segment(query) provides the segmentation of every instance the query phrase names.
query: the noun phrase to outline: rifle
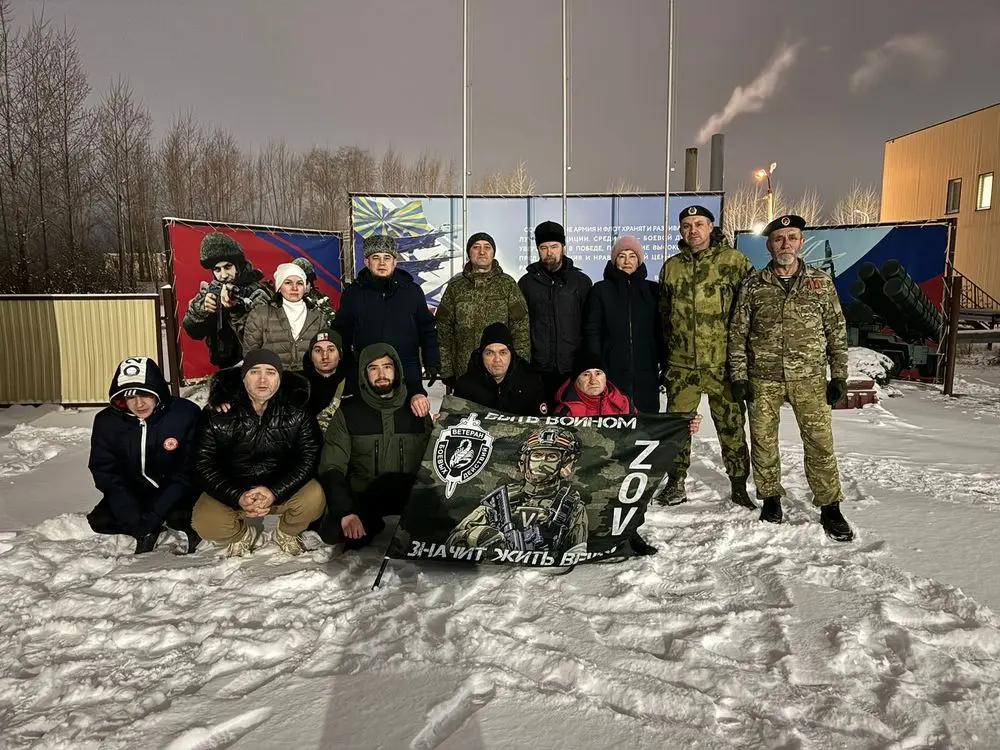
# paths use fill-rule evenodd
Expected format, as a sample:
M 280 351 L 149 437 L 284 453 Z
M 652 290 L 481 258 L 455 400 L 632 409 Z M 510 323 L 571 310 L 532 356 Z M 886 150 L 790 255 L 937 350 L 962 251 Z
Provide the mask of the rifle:
M 515 525 L 510 511 L 509 494 L 506 485 L 502 485 L 482 498 L 480 504 L 484 507 L 488 524 L 499 531 L 505 537 L 509 550 L 525 551 L 526 547 L 523 533 Z
M 553 552 L 562 550 L 564 541 L 569 532 L 569 521 L 571 510 L 571 504 L 567 499 L 572 489 L 568 486 L 564 486 L 561 491 L 561 494 L 555 506 L 549 522 L 549 528 L 558 528 L 553 537 L 551 548 Z

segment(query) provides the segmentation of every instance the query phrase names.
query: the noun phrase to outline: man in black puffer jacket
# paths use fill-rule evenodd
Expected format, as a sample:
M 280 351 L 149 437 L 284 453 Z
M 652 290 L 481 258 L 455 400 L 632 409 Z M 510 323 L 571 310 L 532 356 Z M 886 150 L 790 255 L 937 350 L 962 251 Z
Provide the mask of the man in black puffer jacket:
M 314 478 L 322 443 L 316 420 L 305 411 L 309 388 L 306 380 L 297 373 L 282 374 L 281 360 L 274 352 L 256 349 L 246 354 L 241 368 L 221 371 L 214 377 L 200 432 L 196 471 L 204 491 L 194 507 L 193 525 L 201 536 L 227 548 L 230 556 L 250 555 L 258 542 L 258 530 L 244 520 L 273 514 L 280 516 L 275 541 L 281 550 L 295 556 L 303 551 L 300 534 L 323 513 L 325 501 L 322 489 Z
M 556 390 L 569 379 L 582 346 L 584 310 L 587 296 L 592 284 L 591 279 L 573 265 L 572 260 L 566 256 L 564 228 L 556 222 L 546 221 L 536 227 L 534 236 L 540 260 L 529 265 L 518 283 L 528 305 L 531 337 L 531 365 L 542 376 L 548 399 L 552 403 Z
M 504 323 L 493 323 L 485 328 L 481 336 L 479 348 L 473 352 L 468 363 L 467 372 L 457 380 L 454 395 L 483 406 L 522 416 L 538 416 L 547 412 L 547 399 L 541 379 L 516 352 L 511 332 Z
M 146 357 L 124 359 L 117 367 L 109 388 L 110 405 L 98 413 L 94 420 L 89 467 L 97 488 L 104 496 L 87 517 L 93 531 L 103 534 L 125 534 L 136 538 L 136 554 L 152 551 L 164 525 L 185 532 L 188 540 L 188 552 L 194 551 L 200 540 L 191 525 L 192 508 L 198 493 L 192 480 L 190 466 L 195 447 L 200 410 L 194 402 L 171 396 L 166 382 L 156 362 Z

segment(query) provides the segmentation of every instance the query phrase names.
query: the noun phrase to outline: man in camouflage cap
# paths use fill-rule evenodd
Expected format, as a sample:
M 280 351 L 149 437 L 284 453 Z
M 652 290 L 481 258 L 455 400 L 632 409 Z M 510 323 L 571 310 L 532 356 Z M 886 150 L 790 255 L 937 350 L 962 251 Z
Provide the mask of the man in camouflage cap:
M 754 477 L 758 498 L 764 500 L 760 520 L 775 523 L 782 522 L 781 497 L 787 494 L 782 486 L 778 434 L 781 404 L 790 402 L 802 437 L 806 477 L 825 532 L 836 541 L 851 541 L 853 532 L 839 509 L 842 496 L 832 434 L 831 408 L 847 391 L 848 342 L 845 321 L 833 279 L 822 271 L 808 266 L 798 257 L 803 245 L 804 218 L 786 214 L 769 223 L 763 231 L 772 260 L 765 269 L 755 272 L 742 284 L 729 334 L 729 356 L 733 396 L 748 403 Z M 826 379 L 828 365 L 832 379 Z
M 660 309 L 665 340 L 666 362 L 664 376 L 668 400 L 666 411 L 670 413 L 690 413 L 698 410 L 703 393 L 708 395 L 710 410 L 720 441 L 724 465 L 731 482 L 733 503 L 752 509 L 756 508 L 746 489 L 750 463 L 744 428 L 744 408 L 733 397 L 726 371 L 727 330 L 739 285 L 754 268 L 744 254 L 728 246 L 714 224 L 714 216 L 708 209 L 696 205 L 684 209 L 679 217 L 681 235 L 680 252 L 666 261 L 660 272 Z M 678 454 L 660 503 L 675 505 L 687 501 L 684 483 L 690 460 L 690 442 Z
M 326 323 L 326 327 L 331 328 L 335 323 L 335 313 L 330 298 L 316 287 L 317 275 L 311 262 L 302 256 L 291 261 L 304 271 L 309 289 L 305 297 L 306 300 L 311 302 L 315 308 L 319 310 Z

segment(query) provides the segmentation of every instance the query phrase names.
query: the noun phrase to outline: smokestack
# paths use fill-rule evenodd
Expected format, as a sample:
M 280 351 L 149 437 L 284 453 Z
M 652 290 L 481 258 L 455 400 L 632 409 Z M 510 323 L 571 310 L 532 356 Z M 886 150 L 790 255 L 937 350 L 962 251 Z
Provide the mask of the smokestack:
M 723 191 L 724 163 L 724 135 L 720 133 L 712 134 L 711 141 L 710 172 L 710 191 Z
M 685 156 L 684 191 L 689 192 L 694 192 L 698 190 L 698 148 L 694 147 L 686 148 Z

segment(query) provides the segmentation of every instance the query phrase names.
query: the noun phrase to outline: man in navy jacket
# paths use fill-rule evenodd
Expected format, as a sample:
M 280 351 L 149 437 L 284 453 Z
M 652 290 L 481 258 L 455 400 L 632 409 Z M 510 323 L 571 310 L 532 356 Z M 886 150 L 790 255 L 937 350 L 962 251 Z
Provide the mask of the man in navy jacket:
M 193 401 L 171 396 L 166 382 L 156 362 L 146 357 L 133 357 L 123 360 L 117 367 L 109 389 L 110 405 L 98 413 L 94 420 L 89 467 L 97 488 L 104 496 L 87 517 L 93 531 L 103 534 L 124 534 L 136 538 L 136 554 L 152 551 L 164 526 L 184 532 L 187 536 L 189 553 L 194 551 L 200 541 L 191 524 L 192 509 L 198 494 L 191 475 L 200 409 Z

